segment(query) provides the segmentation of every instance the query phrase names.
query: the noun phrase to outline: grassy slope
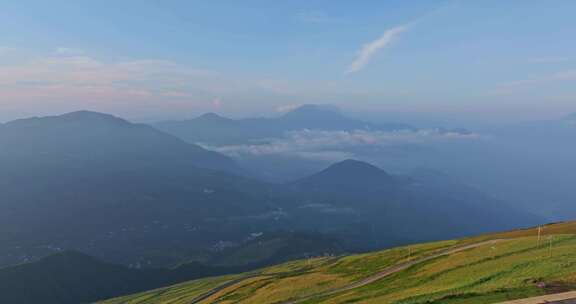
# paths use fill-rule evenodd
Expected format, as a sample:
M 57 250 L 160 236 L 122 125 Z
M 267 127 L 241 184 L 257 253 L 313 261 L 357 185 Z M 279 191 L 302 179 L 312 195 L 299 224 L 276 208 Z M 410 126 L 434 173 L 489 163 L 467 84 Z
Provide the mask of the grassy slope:
M 309 299 L 304 303 L 396 303 L 400 304 L 433 303 L 457 304 L 462 303 L 490 303 L 576 288 L 576 221 L 544 226 L 541 241 L 538 246 L 537 229 L 527 229 L 481 236 L 460 240 L 429 243 L 395 248 L 374 253 L 348 256 L 339 259 L 329 258 L 295 261 L 264 269 L 255 276 L 223 289 L 201 303 L 274 303 L 297 298 L 344 286 L 376 273 L 385 268 L 408 260 L 426 256 L 448 247 L 494 239 L 499 239 L 496 243 L 486 245 L 423 262 L 371 284 L 329 296 Z M 149 292 L 107 301 L 106 304 L 125 303 L 188 303 L 191 299 L 232 278 L 221 277 L 194 281 Z M 537 288 L 537 282 L 547 282 L 547 288 Z M 160 294 L 155 299 L 148 296 Z M 551 235 L 552 251 L 549 246 Z
M 164 303 L 168 304 L 187 303 L 186 300 L 193 298 L 225 282 L 235 278 L 238 276 L 219 276 L 221 277 L 206 278 L 182 283 L 165 288 L 157 289 L 133 295 L 118 298 L 101 302 L 104 303 L 142 304 L 147 303 Z

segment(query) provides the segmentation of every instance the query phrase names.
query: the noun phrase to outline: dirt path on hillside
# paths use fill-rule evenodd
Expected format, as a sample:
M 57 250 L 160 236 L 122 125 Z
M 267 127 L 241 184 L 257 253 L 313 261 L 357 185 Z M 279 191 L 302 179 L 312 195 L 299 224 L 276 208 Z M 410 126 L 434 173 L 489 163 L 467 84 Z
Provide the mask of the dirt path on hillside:
M 572 304 L 576 303 L 576 291 L 567 292 L 563 293 L 540 296 L 531 298 L 502 302 L 498 304 L 542 304 L 546 303 L 551 304 Z
M 479 247 L 488 244 L 492 244 L 501 240 L 490 240 L 482 242 L 458 247 L 445 250 L 432 255 L 389 267 L 377 273 L 359 281 L 339 288 L 308 296 L 279 303 L 281 304 L 296 304 L 313 298 L 333 295 L 342 292 L 358 288 L 367 285 L 404 270 L 415 265 L 440 257 L 463 251 Z
M 327 296 L 346 291 L 367 285 L 377 281 L 415 265 L 421 263 L 443 256 L 479 247 L 488 244 L 492 244 L 501 240 L 490 240 L 472 244 L 451 248 L 432 254 L 432 255 L 420 258 L 407 262 L 391 266 L 375 274 L 361 280 L 342 287 L 311 295 L 300 298 L 279 303 L 281 304 L 296 304 L 317 297 Z M 260 276 L 272 276 L 278 274 L 262 274 L 258 273 L 245 276 L 225 283 L 197 297 L 190 302 L 192 304 L 200 303 L 215 294 L 227 288 L 235 285 L 252 278 Z
M 195 298 L 190 302 L 191 304 L 198 303 L 199 303 L 207 299 L 213 295 L 227 288 L 237 284 L 254 277 L 262 276 L 262 274 L 258 273 L 249 275 L 240 278 L 234 279 L 230 281 L 226 282 L 219 286 Z
M 276 276 L 289 275 L 299 273 L 305 271 L 301 269 L 299 270 L 290 271 L 271 273 L 264 273 L 258 272 L 246 275 L 236 279 L 231 280 L 222 284 L 203 294 L 198 296 L 191 300 L 190 304 L 200 303 L 221 291 L 229 287 L 233 286 L 242 282 L 249 279 L 257 277 L 272 277 Z M 338 260 L 341 257 L 333 257 L 321 263 L 324 265 L 332 263 Z

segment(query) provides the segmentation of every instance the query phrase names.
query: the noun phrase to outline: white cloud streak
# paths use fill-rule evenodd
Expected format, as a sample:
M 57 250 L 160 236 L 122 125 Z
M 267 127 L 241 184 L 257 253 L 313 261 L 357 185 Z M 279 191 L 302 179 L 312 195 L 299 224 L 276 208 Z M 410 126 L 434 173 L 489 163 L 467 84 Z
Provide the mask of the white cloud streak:
M 457 140 L 479 139 L 480 135 L 472 133 L 468 134 L 450 132 L 434 129 L 387 131 L 356 130 L 352 131 L 329 131 L 304 129 L 304 130 L 286 132 L 285 137 L 269 139 L 264 143 L 257 144 L 225 146 L 221 147 L 206 147 L 208 148 L 238 158 L 255 156 L 280 155 L 330 161 L 337 161 L 355 156 L 354 151 L 365 149 L 369 150 L 386 148 L 409 144 L 421 144 L 445 142 Z
M 354 60 L 347 71 L 347 74 L 354 73 L 359 71 L 366 66 L 374 55 L 380 50 L 390 45 L 394 41 L 397 36 L 406 31 L 408 27 L 404 25 L 400 26 L 394 27 L 384 32 L 384 34 L 377 39 L 366 44 L 361 48 Z

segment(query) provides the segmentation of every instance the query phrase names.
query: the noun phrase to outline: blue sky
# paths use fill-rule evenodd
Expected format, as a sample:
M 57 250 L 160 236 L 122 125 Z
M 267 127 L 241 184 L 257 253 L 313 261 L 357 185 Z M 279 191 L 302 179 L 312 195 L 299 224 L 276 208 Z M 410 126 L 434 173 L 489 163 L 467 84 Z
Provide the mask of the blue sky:
M 576 110 L 576 0 L 395 1 L 174 1 L 127 0 L 121 1 L 50 1 L 2 0 L 0 8 L 0 121 L 27 115 L 41 115 L 81 109 L 104 111 L 136 119 L 153 119 L 189 117 L 209 110 L 236 116 L 273 112 L 306 103 L 329 103 L 358 112 L 454 113 L 459 115 L 509 118 L 550 117 Z

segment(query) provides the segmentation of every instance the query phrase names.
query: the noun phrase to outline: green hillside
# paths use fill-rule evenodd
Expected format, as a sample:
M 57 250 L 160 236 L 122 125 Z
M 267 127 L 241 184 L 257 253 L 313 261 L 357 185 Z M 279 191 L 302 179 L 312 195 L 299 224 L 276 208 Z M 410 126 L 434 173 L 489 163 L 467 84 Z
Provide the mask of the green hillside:
M 435 242 L 395 248 L 374 253 L 337 257 L 322 257 L 291 262 L 246 274 L 197 280 L 165 288 L 102 302 L 107 304 L 124 303 L 313 303 L 396 303 L 400 304 L 433 303 L 495 303 L 506 300 L 576 289 L 576 221 L 542 226 L 540 241 L 537 228 L 525 229 L 458 240 Z

